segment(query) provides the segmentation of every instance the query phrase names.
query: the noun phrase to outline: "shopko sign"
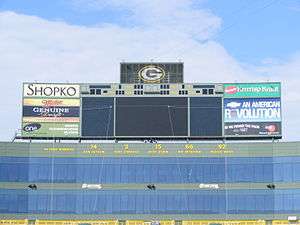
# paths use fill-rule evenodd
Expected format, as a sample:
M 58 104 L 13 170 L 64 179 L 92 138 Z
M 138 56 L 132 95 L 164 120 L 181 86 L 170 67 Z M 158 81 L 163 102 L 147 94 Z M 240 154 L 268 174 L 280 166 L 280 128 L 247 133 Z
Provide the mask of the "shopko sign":
M 23 96 L 26 97 L 44 97 L 69 98 L 79 98 L 80 87 L 79 85 L 67 84 L 45 84 L 31 83 L 27 83 L 23 85 Z

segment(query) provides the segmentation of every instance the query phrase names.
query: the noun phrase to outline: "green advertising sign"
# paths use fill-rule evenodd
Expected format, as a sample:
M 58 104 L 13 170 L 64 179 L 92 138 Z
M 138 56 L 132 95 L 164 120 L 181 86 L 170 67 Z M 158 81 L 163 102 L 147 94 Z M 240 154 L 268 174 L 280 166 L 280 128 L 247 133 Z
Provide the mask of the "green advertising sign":
M 23 122 L 22 131 L 22 136 L 25 137 L 79 137 L 79 123 L 40 123 L 36 122 L 28 123 Z
M 281 97 L 281 84 L 279 83 L 237 83 L 235 84 L 224 84 L 224 96 L 225 98 L 229 98 L 242 97 L 240 98 L 247 97 Z

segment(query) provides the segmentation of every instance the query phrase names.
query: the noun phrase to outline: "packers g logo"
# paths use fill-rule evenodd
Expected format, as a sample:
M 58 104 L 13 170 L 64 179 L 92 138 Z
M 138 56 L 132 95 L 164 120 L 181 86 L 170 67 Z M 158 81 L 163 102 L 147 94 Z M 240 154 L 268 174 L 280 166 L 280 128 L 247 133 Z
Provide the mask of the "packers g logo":
M 157 82 L 163 79 L 165 75 L 165 71 L 160 67 L 159 66 L 155 66 L 151 65 L 153 66 L 146 66 L 141 69 L 138 73 L 139 76 L 143 81 L 152 83 Z

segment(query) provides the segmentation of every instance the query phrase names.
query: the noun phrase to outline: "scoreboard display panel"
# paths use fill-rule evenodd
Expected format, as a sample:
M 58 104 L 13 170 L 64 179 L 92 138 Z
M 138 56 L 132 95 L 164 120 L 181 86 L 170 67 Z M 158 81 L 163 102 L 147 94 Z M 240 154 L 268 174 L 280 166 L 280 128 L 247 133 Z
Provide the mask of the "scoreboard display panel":
M 104 137 L 102 138 L 113 136 L 114 118 L 114 98 L 104 98 L 90 97 L 82 98 L 82 120 L 81 124 L 82 130 L 82 136 L 87 137 Z
M 121 83 L 99 84 L 67 84 L 23 83 L 22 120 L 22 129 L 20 139 L 97 139 L 101 140 L 110 139 L 162 139 L 166 140 L 177 139 L 192 139 L 197 140 L 212 139 L 237 139 L 241 140 L 245 139 L 282 138 L 282 130 L 281 84 L 277 82 L 255 83 L 202 84 L 192 83 L 180 83 L 180 79 L 183 78 L 183 64 L 179 63 L 175 64 L 131 64 L 121 65 L 124 70 L 124 77 L 132 80 Z M 144 82 L 137 83 L 139 78 Z M 137 72 L 139 76 L 134 78 Z M 169 78 L 175 79 L 170 82 Z
M 152 97 L 126 98 L 116 98 L 116 118 L 115 123 L 116 127 L 116 131 L 115 135 L 121 137 L 131 136 L 132 137 L 184 137 L 188 135 L 188 99 L 183 97 L 166 97 L 162 98 L 158 97 Z
M 203 98 L 195 97 L 191 97 L 190 100 L 190 135 L 193 137 L 218 137 L 222 136 L 222 97 L 201 97 Z

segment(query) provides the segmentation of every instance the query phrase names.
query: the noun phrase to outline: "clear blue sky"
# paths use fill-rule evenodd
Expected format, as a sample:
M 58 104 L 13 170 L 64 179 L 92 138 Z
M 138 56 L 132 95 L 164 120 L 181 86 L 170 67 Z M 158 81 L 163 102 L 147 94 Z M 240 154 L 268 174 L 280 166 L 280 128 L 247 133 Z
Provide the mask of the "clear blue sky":
M 226 1 L 222 0 L 207 0 L 205 1 L 194 1 L 194 8 L 200 7 L 207 9 L 222 19 L 222 25 L 219 32 L 214 38 L 225 47 L 228 52 L 235 58 L 242 62 L 255 64 L 266 58 L 283 58 L 293 53 L 296 49 L 300 49 L 300 0 L 230 0 Z M 72 0 L 53 0 L 49 1 L 33 0 L 0 0 L 0 11 L 13 11 L 21 14 L 34 15 L 49 20 L 62 20 L 70 24 L 75 25 L 94 26 L 103 23 L 108 23 L 117 24 L 123 26 L 135 26 L 125 19 L 130 12 L 120 9 L 107 7 L 100 10 L 87 10 L 83 8 L 75 7 L 71 4 Z

